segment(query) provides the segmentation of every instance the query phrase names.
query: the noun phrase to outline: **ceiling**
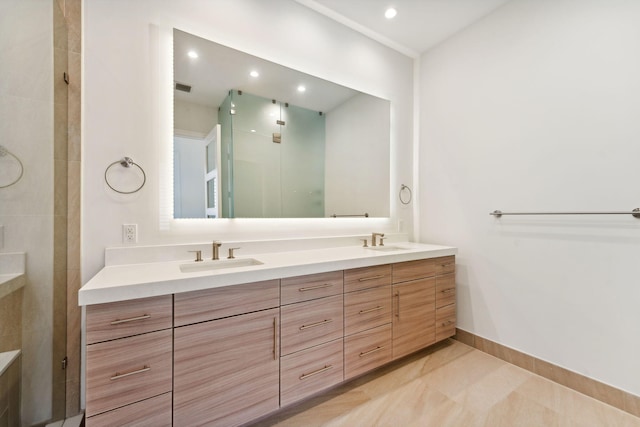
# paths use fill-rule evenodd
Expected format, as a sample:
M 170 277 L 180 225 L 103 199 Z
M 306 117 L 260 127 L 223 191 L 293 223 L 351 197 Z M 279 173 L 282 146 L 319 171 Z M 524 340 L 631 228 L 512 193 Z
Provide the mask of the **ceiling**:
M 295 0 L 306 6 L 409 56 L 416 57 L 480 19 L 510 0 Z M 391 6 L 397 9 L 397 16 L 389 21 L 384 16 L 385 10 Z

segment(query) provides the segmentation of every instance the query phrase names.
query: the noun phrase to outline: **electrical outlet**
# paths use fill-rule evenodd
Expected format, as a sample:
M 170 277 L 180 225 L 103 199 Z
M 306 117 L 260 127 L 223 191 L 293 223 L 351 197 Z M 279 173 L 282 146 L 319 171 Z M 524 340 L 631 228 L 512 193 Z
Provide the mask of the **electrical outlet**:
M 137 243 L 137 224 L 123 224 L 122 227 L 123 239 L 123 243 L 131 244 L 132 243 Z

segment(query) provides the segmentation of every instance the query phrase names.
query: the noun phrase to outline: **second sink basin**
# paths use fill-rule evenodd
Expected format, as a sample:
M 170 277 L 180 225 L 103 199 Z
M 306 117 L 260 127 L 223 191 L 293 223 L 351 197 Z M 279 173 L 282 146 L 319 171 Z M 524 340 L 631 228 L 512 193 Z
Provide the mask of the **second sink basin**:
M 207 271 L 212 271 L 225 269 L 260 265 L 264 264 L 260 261 L 253 258 L 238 258 L 236 259 L 212 260 L 211 261 L 195 262 L 186 263 L 180 265 L 181 272 L 185 273 Z

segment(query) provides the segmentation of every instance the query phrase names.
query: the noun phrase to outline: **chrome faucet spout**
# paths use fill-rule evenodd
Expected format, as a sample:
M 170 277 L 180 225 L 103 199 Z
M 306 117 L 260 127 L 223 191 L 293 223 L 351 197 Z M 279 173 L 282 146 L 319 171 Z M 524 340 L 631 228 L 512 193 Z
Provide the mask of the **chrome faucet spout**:
M 222 243 L 218 241 L 213 241 L 212 246 L 212 260 L 219 260 L 219 248 L 221 247 Z
M 384 237 L 384 233 L 374 233 L 376 232 L 372 233 L 372 242 L 371 246 L 377 246 L 377 237 Z

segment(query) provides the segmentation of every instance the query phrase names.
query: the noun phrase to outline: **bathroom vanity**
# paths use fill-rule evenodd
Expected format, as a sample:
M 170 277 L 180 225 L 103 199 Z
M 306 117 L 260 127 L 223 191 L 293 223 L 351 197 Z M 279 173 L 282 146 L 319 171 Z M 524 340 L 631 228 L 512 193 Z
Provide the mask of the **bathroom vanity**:
M 455 248 L 404 242 L 375 250 L 358 247 L 345 247 L 256 255 L 252 262 L 240 262 L 227 268 L 215 261 L 163 262 L 106 267 L 80 291 L 80 304 L 86 306 L 86 419 L 87 427 L 136 424 L 141 421 L 153 426 L 224 426 L 241 425 L 291 405 L 455 334 Z

